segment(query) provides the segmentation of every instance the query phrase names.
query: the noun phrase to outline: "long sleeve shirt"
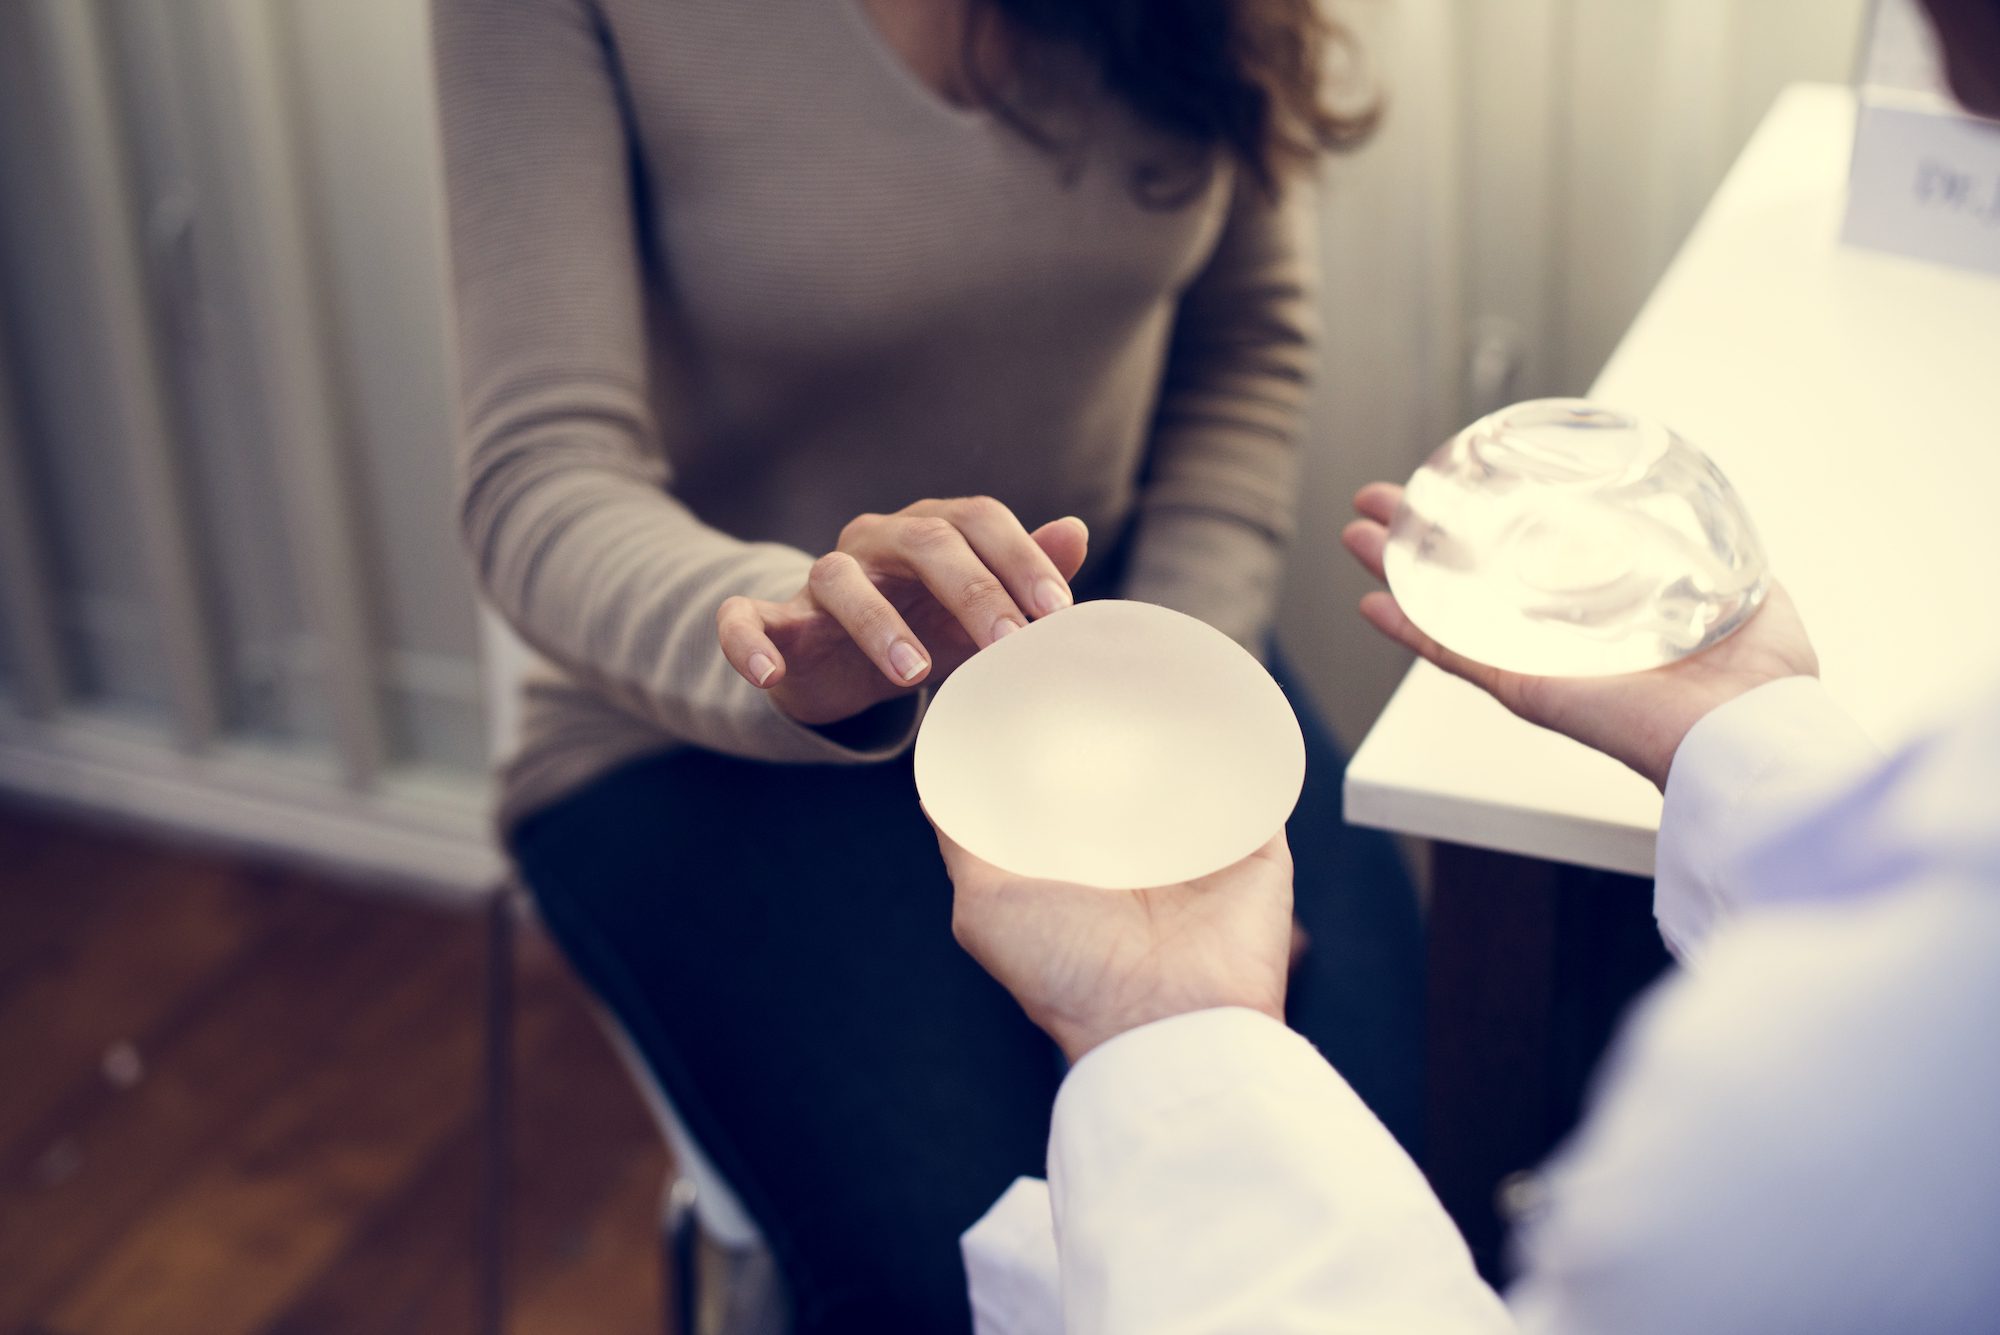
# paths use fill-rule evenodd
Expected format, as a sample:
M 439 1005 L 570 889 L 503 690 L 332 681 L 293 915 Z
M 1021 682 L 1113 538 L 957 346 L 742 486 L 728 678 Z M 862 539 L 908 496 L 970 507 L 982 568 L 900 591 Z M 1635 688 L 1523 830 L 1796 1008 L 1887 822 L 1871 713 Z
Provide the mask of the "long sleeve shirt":
M 1660 830 L 1655 906 L 1665 937 L 1686 965 L 1646 998 L 1614 1047 L 1583 1125 L 1540 1175 L 1537 1205 L 1517 1224 L 1518 1277 L 1503 1300 L 1480 1280 L 1461 1241 L 1415 1167 L 1335 1072 L 1301 1037 L 1249 1011 L 1199 1012 L 1131 1031 L 1083 1057 L 1060 1090 L 1046 1184 L 1020 1182 L 964 1240 L 982 1335 L 1237 1332 L 1425 1332 L 1431 1335 L 1767 1335 L 1772 1332 L 1992 1331 L 2000 1320 L 2000 822 L 2000 698 L 1959 726 L 1882 760 L 1815 681 L 1772 683 L 1714 712 L 1690 733 L 1673 763 Z
M 458 334 L 462 533 L 487 600 L 546 661 L 524 700 L 522 742 L 504 777 L 503 822 L 512 822 L 635 754 L 687 745 L 771 762 L 858 763 L 897 754 L 914 737 L 917 699 L 865 750 L 793 722 L 728 666 L 716 642 L 715 611 L 729 595 L 788 599 L 850 519 L 927 499 L 991 494 L 1031 528 L 1072 513 L 1088 522 L 1101 550 L 1131 531 L 1122 586 L 1096 590 L 1175 606 L 1260 649 L 1270 627 L 1295 503 L 1299 437 L 1315 343 L 1310 191 L 1302 181 L 1272 200 L 1215 154 L 1185 203 L 1163 208 L 1135 183 L 1189 155 L 1109 97 L 1085 70 L 1055 81 L 1026 107 L 1045 144 L 994 112 L 951 105 L 914 75 L 854 0 L 432 0 Z

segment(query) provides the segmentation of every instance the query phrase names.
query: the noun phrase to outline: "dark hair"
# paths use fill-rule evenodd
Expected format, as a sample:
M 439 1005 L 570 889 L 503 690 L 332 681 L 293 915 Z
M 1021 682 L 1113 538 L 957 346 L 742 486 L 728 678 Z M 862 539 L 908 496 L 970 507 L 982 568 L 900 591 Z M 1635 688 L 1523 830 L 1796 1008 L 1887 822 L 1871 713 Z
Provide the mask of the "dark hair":
M 974 0 L 974 20 L 967 32 L 967 70 L 977 80 L 977 61 L 971 56 L 983 21 L 997 16 L 1022 38 L 1082 53 L 1107 88 L 1146 122 L 1199 150 L 1225 150 L 1267 191 L 1275 192 L 1286 173 L 1307 166 L 1321 150 L 1348 147 L 1366 138 L 1379 118 L 1379 102 L 1345 113 L 1330 110 L 1323 99 L 1322 77 L 1332 48 L 1353 46 L 1353 34 L 1322 17 L 1317 0 Z M 980 89 L 997 111 L 1033 140 L 1051 142 L 1033 116 L 990 88 Z M 1151 194 L 1145 173 L 1134 187 Z

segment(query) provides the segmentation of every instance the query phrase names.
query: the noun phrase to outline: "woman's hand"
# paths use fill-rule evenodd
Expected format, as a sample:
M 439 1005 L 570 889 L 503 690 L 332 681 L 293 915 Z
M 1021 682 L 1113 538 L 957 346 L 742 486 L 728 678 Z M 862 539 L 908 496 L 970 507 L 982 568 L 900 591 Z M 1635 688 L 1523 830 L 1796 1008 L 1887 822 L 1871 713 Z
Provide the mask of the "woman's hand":
M 1374 592 L 1362 599 L 1361 612 L 1379 631 L 1441 668 L 1485 690 L 1516 715 L 1614 757 L 1664 789 L 1674 756 L 1689 730 L 1707 713 L 1751 689 L 1785 677 L 1819 675 L 1816 656 L 1789 594 L 1774 582 L 1762 608 L 1733 635 L 1703 652 L 1647 672 L 1596 678 L 1569 678 L 1523 675 L 1474 662 L 1439 645 L 1411 622 L 1390 593 Z M 1354 507 L 1363 518 L 1347 525 L 1343 544 L 1376 579 L 1384 579 L 1383 557 L 1388 526 L 1402 497 L 1403 487 L 1375 482 L 1355 496 Z
M 862 515 L 843 528 L 836 549 L 816 561 L 804 588 L 784 603 L 731 597 L 718 609 L 718 637 L 729 663 L 750 682 L 770 692 L 778 707 L 802 723 L 819 727 L 848 718 L 928 681 L 939 682 L 976 650 L 1074 601 L 1069 586 L 1085 557 L 1089 533 L 1080 518 L 1061 518 L 1030 534 L 1007 507 L 990 497 L 922 501 L 889 515 Z
M 1017 999 L 1030 1019 L 1057 1042 L 1072 1063 L 1103 1042 L 1132 1028 L 1180 1014 L 1223 1007 L 1248 1007 L 1282 1021 L 1292 937 L 1292 860 L 1283 832 L 1246 860 L 1192 883 L 1132 891 L 1113 891 L 1015 877 L 979 860 L 939 832 L 940 847 L 955 887 L 952 931 L 962 946 Z

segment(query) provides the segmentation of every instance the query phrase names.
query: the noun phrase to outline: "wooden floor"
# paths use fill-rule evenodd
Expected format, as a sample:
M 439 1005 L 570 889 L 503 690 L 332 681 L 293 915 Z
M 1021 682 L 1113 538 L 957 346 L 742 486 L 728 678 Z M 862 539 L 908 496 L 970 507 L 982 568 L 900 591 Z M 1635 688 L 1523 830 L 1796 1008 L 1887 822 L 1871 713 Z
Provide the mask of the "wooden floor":
M 471 1331 L 476 1303 L 475 1238 L 480 1185 L 485 922 L 315 876 L 0 806 L 0 1331 L 53 1335 L 205 1335 Z M 658 1330 L 660 1276 L 652 1238 L 665 1157 L 643 1108 L 547 943 L 525 933 L 517 967 L 518 1122 L 515 1137 L 512 1332 L 608 1335 Z

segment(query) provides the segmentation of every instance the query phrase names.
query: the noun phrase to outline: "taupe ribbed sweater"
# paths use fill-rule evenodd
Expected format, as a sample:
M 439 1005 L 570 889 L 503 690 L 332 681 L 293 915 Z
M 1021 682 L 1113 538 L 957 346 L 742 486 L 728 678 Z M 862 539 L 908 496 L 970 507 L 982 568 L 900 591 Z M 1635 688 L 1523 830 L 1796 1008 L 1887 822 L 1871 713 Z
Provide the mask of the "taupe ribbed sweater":
M 1187 207 L 1145 208 L 1130 189 L 1133 172 L 1171 148 L 1102 96 L 1068 101 L 1069 154 L 1052 154 L 989 115 L 948 105 L 904 67 L 857 0 L 434 0 L 461 372 L 463 532 L 487 597 L 549 663 L 529 688 L 522 748 L 507 768 L 502 820 L 511 822 L 634 754 L 685 744 L 780 762 L 865 761 L 907 746 L 915 722 L 887 747 L 859 753 L 790 720 L 730 669 L 715 642 L 714 611 L 728 594 L 788 598 L 849 518 L 930 497 L 993 494 L 1031 527 L 1068 513 L 1085 518 L 1099 543 L 1135 524 L 1123 595 L 1176 606 L 1255 646 L 1268 630 L 1294 504 L 1298 431 L 1312 353 L 1307 190 L 1274 207 L 1225 166 Z

